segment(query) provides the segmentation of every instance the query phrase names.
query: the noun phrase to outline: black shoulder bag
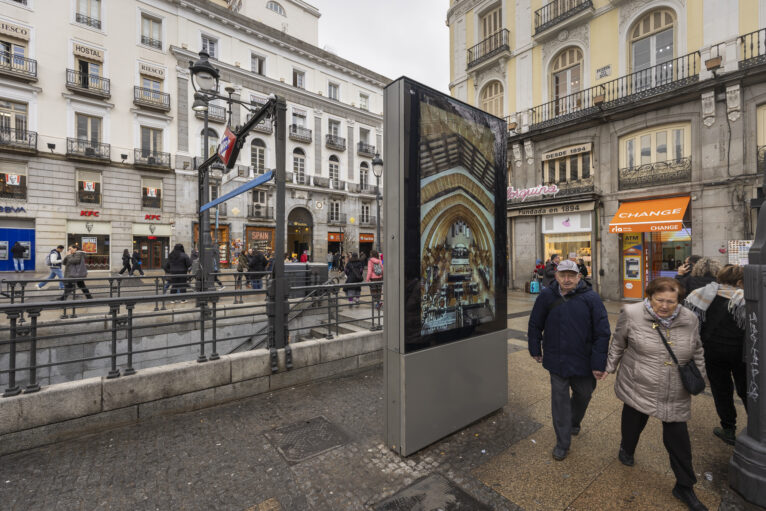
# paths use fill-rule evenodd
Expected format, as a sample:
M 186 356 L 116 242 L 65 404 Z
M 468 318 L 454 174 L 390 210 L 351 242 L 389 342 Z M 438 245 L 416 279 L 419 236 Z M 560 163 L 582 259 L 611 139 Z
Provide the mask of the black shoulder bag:
M 673 361 L 678 368 L 683 386 L 692 395 L 696 395 L 704 391 L 706 384 L 699 370 L 693 360 L 681 366 L 669 345 L 657 323 L 654 323 L 653 326 L 658 332 L 666 349 L 669 353 Z

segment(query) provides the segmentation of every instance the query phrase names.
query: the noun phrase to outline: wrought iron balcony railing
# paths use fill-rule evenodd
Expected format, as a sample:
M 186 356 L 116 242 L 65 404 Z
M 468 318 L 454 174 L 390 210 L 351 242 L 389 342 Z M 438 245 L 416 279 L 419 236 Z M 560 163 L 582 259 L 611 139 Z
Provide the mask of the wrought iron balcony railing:
M 71 90 L 82 93 L 106 98 L 110 98 L 110 80 L 94 74 L 85 73 L 71 69 L 67 69 L 66 80 L 66 87 Z
M 592 0 L 554 0 L 535 11 L 535 35 L 551 27 L 556 25 L 580 12 L 592 7 Z
M 135 86 L 134 89 L 134 105 L 165 111 L 170 111 L 170 94 L 151 89 Z
M 271 220 L 275 219 L 274 218 L 274 208 L 265 206 L 260 204 L 255 203 L 248 205 L 248 217 L 251 218 Z
M 503 29 L 488 37 L 476 45 L 467 50 L 467 68 L 470 68 L 504 51 L 510 51 L 509 40 L 509 30 Z
M 99 19 L 90 17 L 84 14 L 77 12 L 75 18 L 77 23 L 83 24 L 101 30 L 101 20 Z
M 345 190 L 345 186 L 346 182 L 342 180 L 330 178 L 329 183 L 330 181 L 330 187 L 332 190 L 343 191 Z
M 296 141 L 307 143 L 312 143 L 312 130 L 303 127 L 292 123 L 289 127 L 289 138 Z
M 34 152 L 37 148 L 37 132 L 16 129 L 4 127 L 0 127 L 0 149 L 10 149 Z
M 327 223 L 330 224 L 346 224 L 347 222 L 345 213 L 334 213 L 328 210 Z
M 74 138 L 67 138 L 67 156 L 82 157 L 91 159 L 110 160 L 110 144 L 102 143 L 89 140 Z
M 357 154 L 362 156 L 375 157 L 375 146 L 364 142 L 358 142 L 357 147 Z
M 305 172 L 296 172 L 294 173 L 293 174 L 293 181 L 295 184 L 302 185 L 310 185 L 310 176 L 306 175 Z
M 144 45 L 150 46 L 159 49 L 163 48 L 162 47 L 162 42 L 159 40 L 154 39 L 147 36 L 142 35 L 141 38 L 141 43 Z
M 149 167 L 166 168 L 170 168 L 171 164 L 170 159 L 170 153 L 154 151 L 140 148 L 134 148 L 134 164 Z
M 694 52 L 642 70 L 637 71 L 602 84 L 548 102 L 534 107 L 531 111 L 531 124 L 536 129 L 583 117 L 604 110 L 632 103 L 680 88 L 698 81 L 700 66 L 700 52 Z
M 740 50 L 739 53 L 740 57 L 739 68 L 743 69 L 766 62 L 766 27 L 739 37 Z
M 345 138 L 330 134 L 326 134 L 326 147 L 332 149 L 341 151 L 345 151 L 346 147 L 346 140 Z
M 619 169 L 618 174 L 618 190 L 625 190 L 655 186 L 682 183 L 691 181 L 691 174 L 692 166 L 690 157 L 686 157 L 672 160 L 642 165 L 636 167 Z
M 226 109 L 223 107 L 218 105 L 208 104 L 208 122 L 225 123 L 226 121 Z M 204 111 L 195 111 L 195 117 L 199 119 L 204 119 Z
M 37 60 L 31 59 L 10 53 L 6 51 L 0 51 L 0 73 L 4 75 L 20 78 L 31 81 L 37 81 Z
M 375 216 L 362 216 L 364 215 L 360 216 L 360 225 L 367 226 L 373 226 L 377 225 Z
M 271 134 L 273 131 L 273 124 L 272 119 L 264 119 L 264 120 L 255 125 L 252 129 L 254 131 L 267 134 Z

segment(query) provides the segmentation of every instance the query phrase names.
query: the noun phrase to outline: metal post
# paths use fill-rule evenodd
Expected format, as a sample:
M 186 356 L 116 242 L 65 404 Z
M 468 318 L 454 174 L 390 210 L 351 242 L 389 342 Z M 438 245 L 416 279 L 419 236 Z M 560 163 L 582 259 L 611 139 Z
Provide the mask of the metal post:
M 30 331 L 29 367 L 29 382 L 24 391 L 26 393 L 33 393 L 39 391 L 40 387 L 37 381 L 37 355 L 36 351 L 37 345 L 37 319 L 40 314 L 40 310 L 30 310 L 28 314 L 31 320 Z
M 205 355 L 205 327 L 206 305 L 207 307 L 206 299 L 198 299 L 198 303 L 200 310 L 200 353 L 197 359 L 197 363 L 202 363 L 207 361 L 207 357 Z
M 2 397 L 8 397 L 18 395 L 21 391 L 21 390 L 16 383 L 16 355 L 17 321 L 19 314 L 14 312 L 6 314 L 10 321 L 9 357 L 9 373 L 8 385 Z
M 210 249 L 212 245 L 212 239 L 210 233 L 210 209 L 204 211 L 199 213 L 198 218 L 199 273 L 198 278 L 198 290 L 203 291 L 207 290 L 210 269 Z M 209 202 L 209 165 L 204 165 L 198 169 L 199 173 L 198 179 L 199 185 L 198 196 L 199 200 L 198 205 L 198 211 L 205 204 Z M 203 128 L 204 134 L 203 141 L 204 158 L 207 159 L 209 154 L 208 115 L 208 110 L 205 109 L 203 119 Z
M 209 360 L 217 360 L 220 358 L 217 352 L 217 304 L 217 298 L 211 298 L 212 328 L 212 352 L 210 356 L 209 355 Z
M 112 379 L 120 376 L 120 372 L 117 368 L 117 315 L 119 307 L 118 305 L 111 305 L 110 309 L 112 330 L 111 334 L 111 368 L 107 376 L 107 379 Z
M 380 178 L 376 175 L 376 200 L 377 218 L 376 216 L 377 224 L 377 230 L 376 239 L 377 251 L 380 255 L 381 249 L 381 232 L 380 201 L 379 184 Z
M 275 253 L 273 275 L 275 283 L 274 304 L 274 333 L 274 347 L 278 349 L 285 347 L 287 341 L 286 328 L 286 285 L 284 273 L 284 263 L 286 239 L 285 199 L 286 187 L 285 183 L 286 119 L 286 103 L 283 97 L 278 97 L 275 108 L 276 112 L 275 146 L 276 158 L 276 226 Z
M 127 315 L 127 366 L 123 374 L 127 376 L 135 374 L 135 370 L 132 365 L 133 363 L 133 311 L 135 304 L 131 303 L 126 303 Z

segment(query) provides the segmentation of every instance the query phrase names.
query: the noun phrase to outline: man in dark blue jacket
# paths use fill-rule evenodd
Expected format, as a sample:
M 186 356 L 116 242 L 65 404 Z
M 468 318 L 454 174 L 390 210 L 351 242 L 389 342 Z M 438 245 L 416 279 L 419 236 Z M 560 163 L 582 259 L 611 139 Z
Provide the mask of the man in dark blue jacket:
M 587 282 L 581 280 L 577 264 L 570 260 L 564 260 L 558 265 L 554 283 L 542 290 L 533 307 L 528 326 L 528 345 L 530 354 L 550 372 L 552 415 L 557 442 L 553 452 L 554 460 L 563 460 L 566 456 L 571 443 L 571 435 L 577 435 L 598 378 L 602 376 L 606 363 L 609 341 L 611 333 L 606 310 L 599 296 Z

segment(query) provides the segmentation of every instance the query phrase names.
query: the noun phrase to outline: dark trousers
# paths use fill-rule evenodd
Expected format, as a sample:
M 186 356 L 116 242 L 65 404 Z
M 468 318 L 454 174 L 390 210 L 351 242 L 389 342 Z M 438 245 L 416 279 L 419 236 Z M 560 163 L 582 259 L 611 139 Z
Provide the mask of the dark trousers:
M 129 275 L 132 273 L 130 264 L 128 262 L 127 264 L 123 264 L 123 266 L 121 270 L 120 269 L 119 274 L 123 274 L 123 272 L 127 271 Z
M 130 273 L 131 277 L 133 275 L 135 271 L 138 271 L 140 275 L 144 276 L 144 273 L 141 267 L 142 266 L 138 264 L 134 264 L 132 270 L 131 268 Z
M 370 286 L 370 291 L 372 299 L 375 303 L 376 303 L 380 302 L 381 298 L 382 290 L 382 285 L 380 284 L 375 284 Z
M 553 425 L 557 440 L 557 446 L 565 450 L 569 449 L 571 442 L 571 427 L 579 427 L 587 409 L 592 393 L 596 386 L 596 379 L 592 376 L 578 376 L 566 378 L 551 373 L 551 404 Z
M 723 429 L 736 429 L 736 410 L 734 405 L 733 392 L 735 390 L 747 409 L 746 388 L 746 368 L 743 358 L 742 347 L 729 346 L 712 343 L 705 343 L 704 350 L 705 366 L 716 409 Z
M 61 300 L 66 300 L 69 294 L 72 294 L 73 298 L 75 293 L 75 285 L 80 288 L 85 295 L 88 300 L 93 298 L 85 284 L 81 279 L 80 281 L 69 281 L 65 282 L 64 293 L 60 299 Z
M 692 465 L 692 455 L 689 435 L 686 422 L 663 422 L 663 443 L 669 455 L 670 464 L 679 486 L 690 488 L 697 482 Z M 621 446 L 629 455 L 633 456 L 642 431 L 648 422 L 648 415 L 636 410 L 625 403 L 622 412 L 621 428 L 622 438 Z

